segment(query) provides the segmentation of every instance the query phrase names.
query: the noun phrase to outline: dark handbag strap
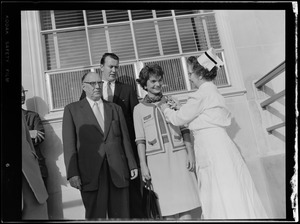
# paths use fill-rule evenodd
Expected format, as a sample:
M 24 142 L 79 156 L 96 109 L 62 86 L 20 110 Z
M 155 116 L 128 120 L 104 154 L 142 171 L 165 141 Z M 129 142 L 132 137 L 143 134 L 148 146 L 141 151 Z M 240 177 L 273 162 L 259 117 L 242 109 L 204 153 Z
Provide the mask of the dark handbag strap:
M 145 186 L 146 188 L 152 190 L 153 192 L 153 187 L 151 181 L 151 179 L 147 180 L 146 179 Z
M 157 200 L 158 198 L 156 194 L 153 189 L 153 184 L 152 186 L 151 180 L 146 180 L 145 185 L 144 187 L 148 189 L 149 191 L 147 198 L 146 196 L 147 211 L 146 211 L 148 218 L 155 218 L 153 219 L 161 218 L 161 214 L 158 202 Z

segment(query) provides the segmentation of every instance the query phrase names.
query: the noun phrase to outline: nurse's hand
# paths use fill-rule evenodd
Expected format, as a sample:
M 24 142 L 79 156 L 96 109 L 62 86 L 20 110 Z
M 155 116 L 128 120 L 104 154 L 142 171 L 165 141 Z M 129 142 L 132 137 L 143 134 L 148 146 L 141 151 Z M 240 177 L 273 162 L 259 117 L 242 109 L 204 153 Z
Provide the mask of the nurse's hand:
M 168 102 L 170 106 L 170 108 L 175 110 L 179 110 L 182 105 L 181 104 L 178 99 L 171 97 L 170 98 Z
M 168 104 L 166 103 L 164 103 L 160 105 L 161 111 L 162 109 L 163 113 L 166 108 L 170 108 Z

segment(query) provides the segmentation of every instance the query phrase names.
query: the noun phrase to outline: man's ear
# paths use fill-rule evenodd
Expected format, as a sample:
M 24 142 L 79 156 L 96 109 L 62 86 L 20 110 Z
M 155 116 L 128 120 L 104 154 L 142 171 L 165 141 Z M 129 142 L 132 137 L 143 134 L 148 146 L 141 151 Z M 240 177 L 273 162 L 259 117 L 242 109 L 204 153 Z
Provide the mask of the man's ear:
M 103 73 L 103 69 L 104 65 L 100 64 L 100 69 Z

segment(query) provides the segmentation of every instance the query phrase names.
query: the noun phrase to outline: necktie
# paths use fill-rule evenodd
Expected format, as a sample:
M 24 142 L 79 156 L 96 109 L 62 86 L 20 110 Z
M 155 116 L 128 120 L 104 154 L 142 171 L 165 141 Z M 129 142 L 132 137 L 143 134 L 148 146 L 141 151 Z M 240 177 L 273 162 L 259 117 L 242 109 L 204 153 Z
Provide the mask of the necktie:
M 97 102 L 95 102 L 93 106 L 93 110 L 99 124 L 103 131 L 104 131 L 104 121 L 102 115 L 100 111 L 99 106 Z
M 111 87 L 111 83 L 109 82 L 107 82 L 107 97 L 108 95 L 107 100 L 111 102 L 113 101 L 113 96 Z

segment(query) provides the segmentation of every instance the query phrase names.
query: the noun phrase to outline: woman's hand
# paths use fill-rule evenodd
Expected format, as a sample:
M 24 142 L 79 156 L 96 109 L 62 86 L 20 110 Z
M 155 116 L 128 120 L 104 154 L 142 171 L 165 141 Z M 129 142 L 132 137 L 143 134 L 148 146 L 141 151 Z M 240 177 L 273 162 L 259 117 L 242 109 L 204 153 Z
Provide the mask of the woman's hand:
M 195 171 L 196 166 L 195 163 L 195 156 L 191 153 L 189 153 L 188 152 L 186 161 L 187 169 L 192 172 Z
M 145 181 L 151 179 L 151 177 L 149 169 L 147 165 L 145 164 L 141 164 L 141 170 L 142 178 L 143 182 L 147 182 Z

